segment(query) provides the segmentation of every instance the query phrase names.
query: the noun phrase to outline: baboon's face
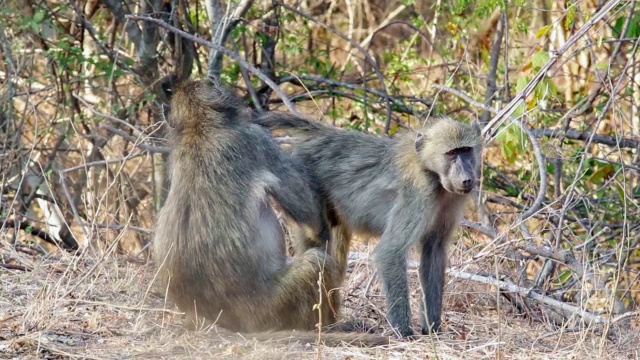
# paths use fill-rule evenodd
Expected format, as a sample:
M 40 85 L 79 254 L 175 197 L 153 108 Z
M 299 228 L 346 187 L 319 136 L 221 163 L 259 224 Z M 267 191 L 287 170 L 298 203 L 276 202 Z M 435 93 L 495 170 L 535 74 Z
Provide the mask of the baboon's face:
M 462 194 L 467 194 L 472 190 L 476 182 L 476 176 L 478 165 L 478 161 L 475 147 L 467 146 L 462 146 L 451 149 L 445 152 L 442 156 L 442 161 L 444 165 L 443 171 L 439 173 L 441 184 L 447 191 Z
M 419 153 L 426 169 L 438 174 L 440 182 L 445 190 L 452 193 L 465 194 L 469 193 L 476 183 L 481 159 L 482 144 L 479 126 L 475 122 L 471 125 L 466 125 L 444 117 L 433 124 L 421 134 Z

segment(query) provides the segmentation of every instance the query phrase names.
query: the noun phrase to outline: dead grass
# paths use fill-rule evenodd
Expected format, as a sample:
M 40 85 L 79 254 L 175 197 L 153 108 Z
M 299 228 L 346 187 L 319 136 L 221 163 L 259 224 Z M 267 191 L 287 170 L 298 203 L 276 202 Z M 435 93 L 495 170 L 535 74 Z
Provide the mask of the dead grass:
M 393 341 L 388 347 L 360 348 L 348 345 L 332 347 L 295 343 L 285 345 L 244 339 L 211 329 L 195 332 L 185 332 L 181 326 L 181 314 L 165 304 L 158 288 L 152 285 L 154 273 L 152 265 L 125 259 L 123 255 L 88 253 L 80 256 L 72 256 L 59 252 L 45 256 L 16 251 L 3 243 L 0 254 L 5 264 L 18 261 L 29 266 L 30 271 L 0 269 L 0 358 L 56 358 L 112 359 L 132 358 L 191 359 L 367 359 L 371 358 L 394 359 L 430 358 L 453 359 L 585 359 L 589 358 L 624 359 L 640 358 L 640 351 L 637 346 L 640 336 L 637 331 L 620 335 L 615 339 L 606 339 L 596 328 L 564 329 L 516 315 L 511 307 L 488 288 L 477 284 L 449 279 L 445 301 L 445 332 L 436 337 L 410 342 Z M 371 281 L 372 271 L 366 265 L 356 264 L 344 291 L 345 317 L 359 317 L 379 326 L 379 334 L 392 335 L 384 317 L 384 301 L 377 280 Z M 416 307 L 419 288 L 413 272 L 412 303 Z

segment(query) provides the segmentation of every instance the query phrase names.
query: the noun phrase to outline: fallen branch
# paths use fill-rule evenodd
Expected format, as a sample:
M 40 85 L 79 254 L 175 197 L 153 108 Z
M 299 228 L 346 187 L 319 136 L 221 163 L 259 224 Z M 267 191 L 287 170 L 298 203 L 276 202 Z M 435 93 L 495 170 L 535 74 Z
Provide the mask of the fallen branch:
M 68 250 L 78 250 L 78 244 L 71 233 L 61 232 L 60 235 L 61 241 L 59 241 L 48 233 L 40 228 L 32 225 L 29 221 L 18 221 L 7 219 L 0 222 L 0 227 L 18 228 L 31 235 L 38 237 L 44 241 Z
M 532 299 L 549 306 L 562 312 L 567 318 L 571 315 L 579 316 L 588 323 L 605 324 L 608 320 L 578 307 L 540 294 L 532 290 L 502 281 L 489 276 L 484 276 L 459 270 L 450 269 L 446 272 L 452 276 L 461 279 L 473 281 L 498 287 L 502 291 L 516 293 L 524 297 Z
M 11 264 L 0 262 L 0 267 L 10 270 L 14 270 L 26 272 L 29 271 L 33 270 L 24 266 Z
M 491 276 L 486 276 L 453 269 L 447 269 L 447 274 L 459 279 L 468 280 L 498 287 L 501 291 L 506 292 L 515 293 L 551 307 L 561 312 L 564 317 L 567 318 L 573 315 L 581 318 L 588 323 L 603 324 L 608 322 L 608 319 L 597 315 L 570 304 L 555 299 L 541 294 L 531 289 L 525 288 L 505 281 L 499 280 Z M 351 252 L 349 255 L 349 267 L 369 261 L 367 254 L 359 252 Z M 420 266 L 417 261 L 408 261 L 407 268 L 414 270 Z

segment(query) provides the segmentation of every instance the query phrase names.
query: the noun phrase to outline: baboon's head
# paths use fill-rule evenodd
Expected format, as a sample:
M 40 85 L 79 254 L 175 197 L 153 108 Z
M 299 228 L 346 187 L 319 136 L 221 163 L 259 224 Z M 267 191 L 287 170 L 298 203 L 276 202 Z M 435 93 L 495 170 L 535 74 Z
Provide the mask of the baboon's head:
M 441 185 L 449 192 L 461 194 L 469 193 L 473 188 L 476 182 L 481 160 L 482 143 L 481 130 L 478 124 L 474 122 L 470 125 L 464 124 L 447 117 L 439 117 L 430 121 L 416 136 L 415 147 L 426 170 L 438 174 Z
M 189 80 L 179 84 L 173 92 L 171 98 L 169 116 L 169 123 L 172 127 L 179 128 L 191 127 L 201 125 L 206 121 L 210 123 L 220 122 L 225 123 L 236 118 L 239 111 L 243 109 L 242 100 L 226 88 L 210 78 L 200 80 Z

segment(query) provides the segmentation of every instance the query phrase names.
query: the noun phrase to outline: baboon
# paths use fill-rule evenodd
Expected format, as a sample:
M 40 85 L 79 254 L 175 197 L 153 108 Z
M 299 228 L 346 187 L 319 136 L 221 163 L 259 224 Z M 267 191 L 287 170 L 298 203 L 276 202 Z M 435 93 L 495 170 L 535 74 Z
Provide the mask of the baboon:
M 357 132 L 338 129 L 292 115 L 271 112 L 258 117 L 255 122 L 271 130 L 284 130 L 302 136 L 303 140 L 292 147 L 293 155 L 301 159 L 310 175 L 319 183 L 320 196 L 334 228 L 334 241 L 337 248 L 335 258 L 340 269 L 345 269 L 352 231 L 381 237 L 374 256 L 386 295 L 389 322 L 403 338 L 416 334 L 412 330 L 406 265 L 408 248 L 415 243 L 420 247 L 421 255 L 419 275 L 423 296 L 420 308 L 420 322 L 422 334 L 427 334 L 438 330 L 441 324 L 441 314 L 448 239 L 460 221 L 468 195 L 474 187 L 481 160 L 482 143 L 479 125 L 467 125 L 445 117 L 434 118 L 418 131 L 401 134 L 397 140 Z
M 155 259 L 159 266 L 159 277 L 166 288 L 168 298 L 187 314 L 187 325 L 193 326 L 198 322 L 215 323 L 229 330 L 244 332 L 297 329 L 312 330 L 318 322 L 327 326 L 335 321 L 339 305 L 338 291 L 331 291 L 339 285 L 339 270 L 334 260 L 321 248 L 307 248 L 288 265 L 284 247 L 284 234 L 269 199 L 274 199 L 287 215 L 307 228 L 319 244 L 329 240 L 330 229 L 323 219 L 318 201 L 308 182 L 303 167 L 279 148 L 266 130 L 246 120 L 247 112 L 240 99 L 211 80 L 197 80 L 179 85 L 172 95 L 168 119 L 172 149 L 169 159 L 171 185 L 167 199 L 158 216 L 154 244 Z M 320 304 L 320 311 L 314 310 L 314 304 Z

